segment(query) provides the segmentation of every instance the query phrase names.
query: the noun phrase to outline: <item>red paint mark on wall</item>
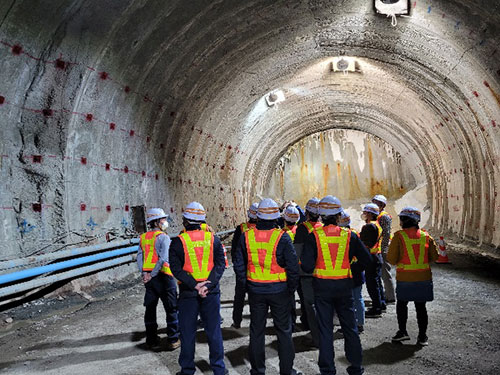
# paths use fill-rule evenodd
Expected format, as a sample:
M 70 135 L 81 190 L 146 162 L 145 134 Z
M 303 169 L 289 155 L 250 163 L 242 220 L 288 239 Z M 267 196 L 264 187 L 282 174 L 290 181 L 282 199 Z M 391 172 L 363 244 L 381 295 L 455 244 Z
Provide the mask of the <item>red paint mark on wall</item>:
M 127 174 L 129 171 L 129 170 L 128 166 L 125 166 L 123 170 L 123 172 Z
M 116 124 L 112 122 L 112 123 L 109 124 L 110 131 L 111 130 L 115 130 L 116 128 Z
M 61 70 L 65 70 L 67 66 L 67 62 L 59 58 L 55 60 L 55 64 L 56 68 Z
M 47 117 L 51 117 L 53 114 L 53 110 L 49 108 L 45 108 L 47 109 L 43 109 L 42 112 L 43 116 Z
M 129 133 L 129 134 L 132 138 L 135 134 L 135 131 L 134 130 L 130 130 Z
M 42 210 L 42 204 L 40 203 L 33 203 L 32 206 L 33 211 L 36 212 L 41 212 Z
M 111 212 L 111 206 L 109 205 L 106 206 L 106 211 L 109 212 Z
M 42 161 L 42 156 L 40 155 L 33 155 L 33 163 L 41 163 Z
M 91 122 L 93 119 L 93 114 L 89 113 L 84 117 L 86 117 L 86 121 Z
M 473 91 L 473 95 L 477 97 L 479 97 L 479 95 L 477 91 Z
M 20 55 L 23 51 L 23 50 L 21 46 L 16 44 L 17 45 L 12 46 L 12 49 L 11 50 L 13 55 Z
M 0 96 L 0 105 L 4 104 L 5 102 L 5 97 L 4 96 Z
M 80 161 L 82 165 L 86 165 L 87 163 L 87 159 L 86 157 L 82 157 L 81 156 Z
M 86 211 L 86 204 L 82 203 L 80 205 L 80 211 Z
M 125 205 L 124 209 L 127 213 L 129 210 L 129 205 Z
M 102 80 L 106 80 L 109 76 L 108 73 L 103 71 L 103 72 L 100 73 L 100 77 Z
M 124 92 L 127 93 L 128 93 L 132 90 L 131 89 L 129 86 L 125 86 L 124 88 Z
M 483 84 L 487 87 L 489 88 L 490 86 L 488 82 L 487 81 L 483 81 Z

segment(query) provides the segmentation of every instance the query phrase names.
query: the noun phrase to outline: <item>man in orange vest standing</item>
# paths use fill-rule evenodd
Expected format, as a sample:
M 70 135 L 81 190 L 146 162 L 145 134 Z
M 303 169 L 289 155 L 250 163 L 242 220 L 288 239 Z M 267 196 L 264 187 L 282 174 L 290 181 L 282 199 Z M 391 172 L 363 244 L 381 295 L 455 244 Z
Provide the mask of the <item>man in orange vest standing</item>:
M 365 314 L 365 318 L 381 318 L 382 312 L 386 310 L 386 306 L 383 286 L 381 278 L 381 272 L 383 261 L 381 251 L 382 229 L 376 220 L 379 213 L 379 209 L 377 205 L 373 203 L 367 203 L 363 209 L 362 218 L 366 223 L 362 228 L 360 234 L 360 238 L 364 244 L 370 251 L 372 262 L 365 270 L 366 286 L 372 303 L 371 307 Z
M 222 375 L 227 373 L 224 362 L 224 353 L 221 329 L 219 281 L 225 269 L 224 251 L 220 240 L 211 231 L 201 229 L 201 224 L 205 222 L 206 216 L 205 210 L 199 202 L 193 202 L 187 205 L 183 213 L 183 224 L 186 231 L 173 239 L 170 249 L 170 264 L 173 275 L 179 282 L 179 298 L 178 302 L 181 349 L 179 357 L 179 364 L 182 370 L 176 375 L 194 375 L 196 370 L 194 361 L 198 313 L 201 317 L 207 337 L 210 353 L 209 357 L 211 369 L 215 375 Z
M 372 199 L 372 203 L 376 204 L 379 208 L 380 212 L 377 217 L 377 221 L 382 229 L 381 250 L 383 261 L 381 272 L 381 276 L 383 283 L 385 300 L 386 304 L 393 303 L 395 302 L 395 294 L 393 281 L 391 273 L 391 266 L 386 259 L 391 237 L 392 216 L 385 210 L 387 202 L 385 195 L 375 195 Z
M 298 260 L 290 236 L 280 229 L 277 221 L 280 217 L 279 207 L 273 199 L 266 198 L 259 203 L 257 215 L 258 219 L 256 227 L 246 232 L 242 235 L 235 254 L 234 269 L 237 277 L 243 285 L 246 285 L 249 296 L 250 314 L 250 332 L 249 355 L 251 366 L 251 375 L 264 375 L 266 370 L 265 361 L 265 332 L 268 310 L 270 309 L 278 339 L 278 350 L 280 374 L 285 375 L 292 375 L 299 374 L 293 367 L 295 352 L 292 337 L 291 317 L 290 310 L 291 299 L 298 285 Z
M 365 371 L 362 366 L 362 349 L 354 313 L 352 289 L 353 285 L 350 265 L 354 255 L 359 263 L 366 266 L 371 263 L 370 253 L 354 232 L 338 225 L 342 210 L 341 203 L 338 198 L 328 195 L 319 202 L 319 210 L 324 226 L 316 229 L 307 236 L 301 258 L 301 267 L 305 272 L 313 274 L 313 284 L 315 300 L 315 308 L 319 326 L 319 358 L 318 363 L 321 375 L 332 375 L 336 374 L 334 358 L 333 333 L 333 323 L 334 313 L 338 315 L 345 342 L 344 346 L 346 358 L 352 364 L 346 369 L 349 374 L 361 374 Z
M 144 319 L 146 330 L 146 345 L 151 349 L 156 350 L 160 349 L 157 333 L 157 307 L 158 301 L 160 298 L 166 311 L 167 331 L 167 347 L 170 351 L 180 346 L 179 336 L 177 306 L 177 293 L 176 284 L 171 272 L 169 265 L 169 254 L 170 238 L 165 232 L 168 226 L 167 216 L 162 208 L 152 208 L 147 211 L 146 216 L 146 221 L 150 230 L 140 236 L 140 244 L 137 256 L 137 262 L 146 290 L 144 304 L 146 309 Z
M 312 274 L 307 274 L 301 269 L 299 269 L 300 283 L 299 282 L 298 293 L 300 298 L 301 310 L 301 323 L 306 330 L 310 330 L 313 346 L 319 347 L 319 331 L 313 305 L 314 305 L 314 294 L 312 286 Z M 305 212 L 306 220 L 298 225 L 294 241 L 294 245 L 298 258 L 300 258 L 307 235 L 317 228 L 323 225 L 320 220 L 318 209 L 319 199 L 313 196 L 307 203 L 305 207 Z
M 414 207 L 405 207 L 399 214 L 401 230 L 396 232 L 389 248 L 387 259 L 390 263 L 396 266 L 396 291 L 397 301 L 396 308 L 399 330 L 392 340 L 398 342 L 410 340 L 406 327 L 408 315 L 408 302 L 413 300 L 415 305 L 419 332 L 417 344 L 424 346 L 428 345 L 427 331 L 428 321 L 426 302 L 433 300 L 433 287 L 430 263 L 438 259 L 437 247 L 433 238 L 425 231 L 418 228 L 421 216 L 420 211 Z
M 250 229 L 255 228 L 257 221 L 257 217 L 258 203 L 253 203 L 247 211 L 248 221 L 237 226 L 234 233 L 231 245 L 231 258 L 234 263 L 236 249 L 242 234 Z M 238 329 L 241 327 L 242 318 L 245 299 L 246 292 L 244 283 L 243 286 L 236 277 L 235 290 L 232 317 L 233 320 L 232 327 Z

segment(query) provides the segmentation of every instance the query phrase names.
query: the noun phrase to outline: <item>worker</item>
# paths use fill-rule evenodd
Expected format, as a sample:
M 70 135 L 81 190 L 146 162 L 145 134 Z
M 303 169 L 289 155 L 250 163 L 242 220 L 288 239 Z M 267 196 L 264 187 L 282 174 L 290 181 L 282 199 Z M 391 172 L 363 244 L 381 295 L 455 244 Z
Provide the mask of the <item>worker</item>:
M 290 237 L 293 243 L 294 240 L 297 228 L 297 223 L 300 218 L 300 214 L 298 209 L 294 206 L 289 204 L 283 212 L 284 225 L 283 229 Z
M 273 199 L 266 198 L 259 203 L 257 215 L 258 219 L 256 227 L 243 233 L 235 253 L 234 268 L 236 275 L 240 282 L 246 286 L 249 295 L 250 315 L 250 331 L 249 354 L 252 375 L 265 374 L 266 369 L 265 360 L 265 332 L 268 310 L 270 309 L 278 339 L 279 373 L 285 375 L 298 374 L 293 365 L 295 353 L 292 335 L 290 308 L 291 299 L 298 285 L 298 260 L 290 236 L 279 228 L 277 221 L 280 217 L 279 207 Z
M 231 258 L 234 263 L 236 249 L 240 240 L 241 234 L 255 227 L 257 222 L 257 217 L 258 203 L 253 203 L 247 211 L 248 221 L 237 226 L 234 233 L 231 245 Z M 241 327 L 242 318 L 245 299 L 246 292 L 245 285 L 239 282 L 238 278 L 236 278 L 235 290 L 234 297 L 232 317 L 233 321 L 231 327 L 238 329 Z
M 297 228 L 297 223 L 300 218 L 300 214 L 298 210 L 294 205 L 290 204 L 283 210 L 282 217 L 284 221 L 283 231 L 285 231 L 290 237 L 293 243 Z M 295 292 L 291 299 L 291 312 L 292 332 L 295 332 L 296 318 L 297 315 L 296 310 L 296 305 Z
M 381 275 L 384 287 L 385 299 L 386 304 L 395 303 L 395 296 L 394 285 L 391 273 L 391 266 L 387 261 L 387 254 L 391 237 L 392 217 L 385 209 L 387 202 L 385 195 L 375 195 L 372 199 L 372 203 L 376 204 L 379 208 L 380 212 L 377 218 L 377 221 L 382 229 L 381 251 L 383 260 Z
M 353 308 L 353 299 L 352 290 L 353 286 L 350 263 L 355 256 L 362 266 L 368 266 L 371 262 L 370 253 L 360 240 L 358 236 L 349 229 L 338 226 L 338 222 L 342 211 L 341 201 L 334 196 L 328 195 L 319 202 L 319 210 L 324 226 L 316 229 L 307 236 L 301 256 L 301 267 L 305 272 L 313 274 L 313 283 L 315 302 L 315 308 L 319 326 L 319 358 L 318 363 L 321 375 L 331 375 L 336 374 L 334 359 L 333 332 L 333 319 L 336 312 L 338 316 L 345 340 L 344 348 L 346 357 L 350 364 L 346 371 L 350 374 L 361 374 L 365 371 L 362 366 L 362 349 Z
M 428 325 L 428 317 L 425 303 L 433 300 L 433 287 L 430 263 L 438 259 L 437 247 L 433 238 L 425 231 L 419 228 L 421 217 L 420 211 L 414 207 L 405 207 L 399 214 L 401 230 L 395 233 L 386 258 L 391 264 L 396 266 L 396 294 L 397 298 L 396 309 L 399 330 L 391 340 L 398 342 L 410 340 L 406 327 L 408 315 L 408 301 L 414 301 L 419 332 L 416 344 L 423 346 L 428 345 L 427 329 Z
M 281 216 L 284 212 L 288 206 L 292 206 L 296 208 L 299 212 L 300 217 L 299 218 L 298 222 L 299 224 L 306 220 L 306 217 L 301 207 L 293 200 L 287 200 L 280 206 L 280 210 Z M 284 228 L 285 224 L 283 216 L 282 215 L 278 220 L 279 227 Z
M 199 202 L 192 202 L 186 206 L 183 215 L 183 224 L 186 231 L 173 239 L 170 249 L 170 264 L 173 275 L 179 282 L 179 298 L 178 302 L 181 349 L 179 357 L 179 363 L 181 370 L 177 375 L 192 375 L 196 372 L 194 360 L 198 313 L 200 314 L 208 341 L 210 366 L 215 375 L 222 375 L 227 373 L 224 362 L 224 352 L 221 328 L 220 305 L 220 294 L 219 281 L 225 269 L 224 253 L 220 239 L 211 232 L 201 229 L 201 224 L 206 222 L 206 215 L 205 210 Z
M 385 298 L 381 278 L 381 270 L 383 261 L 381 254 L 381 242 L 382 230 L 376 219 L 379 214 L 379 209 L 377 205 L 373 203 L 369 203 L 364 206 L 361 218 L 366 222 L 362 228 L 360 234 L 360 239 L 370 251 L 372 259 L 371 265 L 365 269 L 366 286 L 371 300 L 371 307 L 365 313 L 365 318 L 381 318 L 382 312 L 386 310 Z
M 176 284 L 169 266 L 169 248 L 171 241 L 169 236 L 165 233 L 168 227 L 167 216 L 162 208 L 152 208 L 147 211 L 145 220 L 150 230 L 140 236 L 140 244 L 137 256 L 137 262 L 146 291 L 144 300 L 145 312 L 144 319 L 146 331 L 146 346 L 153 350 L 160 350 L 160 342 L 157 333 L 157 307 L 158 301 L 160 298 L 166 312 L 167 334 L 167 350 L 174 350 L 180 346 L 178 321 L 177 300 L 177 291 Z
M 314 309 L 314 292 L 312 284 L 312 274 L 307 274 L 301 268 L 299 269 L 300 281 L 298 291 L 301 307 L 301 322 L 304 329 L 309 330 L 312 338 L 312 346 L 319 347 L 319 330 L 315 312 Z M 306 221 L 305 221 L 298 225 L 294 241 L 294 247 L 299 258 L 303 249 L 304 243 L 307 236 L 310 233 L 316 228 L 322 227 L 320 220 L 318 208 L 319 198 L 313 197 L 306 203 L 305 210 Z

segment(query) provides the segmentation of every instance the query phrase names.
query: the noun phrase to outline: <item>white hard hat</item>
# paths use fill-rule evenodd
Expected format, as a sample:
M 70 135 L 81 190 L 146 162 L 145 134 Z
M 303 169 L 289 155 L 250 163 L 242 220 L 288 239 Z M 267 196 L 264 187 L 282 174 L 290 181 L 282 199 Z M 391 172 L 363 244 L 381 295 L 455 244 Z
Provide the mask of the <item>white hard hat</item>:
M 186 207 L 183 213 L 183 217 L 184 217 L 189 220 L 200 221 L 205 221 L 206 219 L 206 213 L 204 208 L 200 203 L 196 202 L 190 202 Z
M 250 207 L 247 212 L 249 218 L 252 219 L 257 219 L 257 217 L 258 203 L 253 203 Z
M 148 210 L 146 214 L 146 222 L 149 223 L 152 221 L 164 218 L 168 217 L 167 216 L 163 209 L 159 208 L 152 208 Z
M 307 202 L 305 209 L 313 214 L 317 214 L 316 215 L 319 213 L 318 209 L 318 205 L 320 201 L 318 198 L 314 197 Z
M 322 198 L 318 205 L 318 213 L 322 216 L 326 216 L 335 215 L 341 212 L 342 208 L 340 200 L 336 197 L 329 195 L 323 198 Z
M 345 227 L 346 227 L 351 225 L 351 221 L 350 216 L 346 211 L 342 210 L 340 218 L 338 222 L 338 226 Z
M 283 214 L 283 217 L 285 221 L 295 223 L 299 220 L 300 216 L 300 214 L 297 208 L 291 205 L 289 205 L 285 210 Z
M 417 221 L 418 222 L 420 222 L 421 218 L 421 213 L 418 209 L 414 207 L 408 206 L 409 207 L 404 207 L 398 216 L 405 216 L 413 219 Z
M 269 198 L 265 198 L 259 203 L 258 208 L 257 216 L 259 219 L 268 220 L 274 220 L 279 218 L 280 214 L 279 207 L 275 201 Z
M 382 203 L 387 204 L 387 200 L 385 196 L 383 195 L 376 195 L 372 198 L 372 202 L 375 201 L 381 202 Z
M 379 209 L 379 208 L 376 204 L 372 203 L 369 203 L 365 205 L 363 209 L 363 212 L 366 212 L 374 214 L 378 216 L 380 212 Z

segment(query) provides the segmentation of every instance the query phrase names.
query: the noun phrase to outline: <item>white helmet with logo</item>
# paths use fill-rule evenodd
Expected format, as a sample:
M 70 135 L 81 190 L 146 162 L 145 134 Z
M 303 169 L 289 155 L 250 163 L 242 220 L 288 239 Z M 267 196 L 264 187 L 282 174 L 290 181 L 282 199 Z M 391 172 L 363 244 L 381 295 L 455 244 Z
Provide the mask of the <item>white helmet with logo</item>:
M 347 227 L 351 225 L 351 221 L 350 216 L 346 211 L 342 210 L 340 218 L 338 221 L 338 226 L 345 227 Z
M 383 195 L 376 195 L 372 198 L 372 202 L 375 201 L 381 202 L 382 203 L 386 205 L 387 203 L 387 198 Z
M 421 218 L 421 213 L 418 209 L 414 207 L 408 206 L 409 207 L 404 207 L 398 216 L 405 216 L 415 220 L 415 221 L 420 222 Z
M 266 220 L 274 220 L 279 218 L 280 214 L 279 207 L 275 201 L 269 198 L 265 198 L 259 203 L 258 208 L 257 216 L 259 219 Z
M 164 218 L 168 217 L 167 216 L 163 209 L 159 208 L 152 208 L 148 210 L 146 214 L 146 221 L 148 224 L 153 221 Z
M 248 217 L 251 219 L 257 219 L 258 203 L 253 203 L 250 207 L 247 212 Z
M 320 201 L 318 198 L 314 197 L 307 202 L 305 209 L 311 213 L 316 215 L 319 214 L 318 207 L 318 205 Z
M 297 208 L 291 205 L 289 205 L 285 210 L 283 214 L 283 217 L 285 221 L 295 223 L 300 219 L 300 214 Z
M 335 215 L 341 212 L 342 208 L 340 200 L 336 197 L 329 195 L 323 198 L 322 198 L 318 205 L 319 214 L 322 216 L 328 216 Z
M 370 204 L 366 204 L 363 209 L 363 212 L 366 212 L 374 214 L 378 216 L 380 212 L 379 207 L 374 203 L 368 203 Z
M 204 208 L 200 203 L 196 202 L 190 202 L 186 207 L 183 213 L 183 217 L 189 220 L 200 221 L 205 221 L 206 219 L 206 213 Z

